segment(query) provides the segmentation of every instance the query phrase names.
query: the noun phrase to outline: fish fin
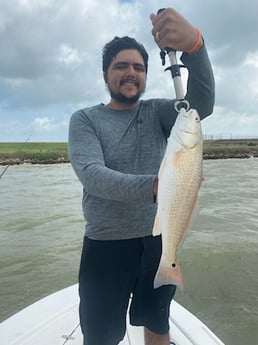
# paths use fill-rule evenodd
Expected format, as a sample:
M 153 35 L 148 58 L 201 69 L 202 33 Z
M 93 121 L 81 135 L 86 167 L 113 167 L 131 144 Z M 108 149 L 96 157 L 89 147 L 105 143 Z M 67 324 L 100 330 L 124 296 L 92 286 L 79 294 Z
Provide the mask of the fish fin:
M 161 162 L 159 170 L 158 177 L 160 178 L 164 171 L 166 167 L 167 163 L 167 158 L 165 155 Z
M 199 201 L 197 196 L 196 199 L 194 203 L 192 211 L 189 218 L 185 229 L 183 233 L 182 234 L 180 241 L 177 247 L 177 250 L 179 250 L 181 249 L 187 234 L 189 233 L 191 229 L 195 219 L 198 213 L 199 209 Z
M 154 223 L 153 230 L 152 232 L 153 236 L 157 236 L 161 234 L 160 227 L 160 220 L 158 215 L 156 215 Z
M 178 166 L 180 162 L 183 151 L 181 147 L 178 151 L 175 151 L 172 157 L 172 163 L 173 169 L 177 169 Z
M 175 267 L 174 267 L 166 262 L 162 257 L 157 271 L 155 277 L 153 285 L 154 289 L 155 289 L 163 285 L 171 285 L 169 284 L 175 285 L 181 289 L 183 290 L 183 279 L 179 263 L 175 263 Z

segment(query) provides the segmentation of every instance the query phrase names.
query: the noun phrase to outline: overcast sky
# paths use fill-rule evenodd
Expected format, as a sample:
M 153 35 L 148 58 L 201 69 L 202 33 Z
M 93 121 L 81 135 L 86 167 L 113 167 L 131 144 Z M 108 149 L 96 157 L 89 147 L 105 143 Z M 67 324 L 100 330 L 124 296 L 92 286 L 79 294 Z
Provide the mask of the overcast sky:
M 147 88 L 143 98 L 162 97 L 174 97 L 173 85 L 169 73 L 164 73 L 159 56 L 159 50 L 153 40 L 149 15 L 161 7 L 173 7 L 194 25 L 200 28 L 205 40 L 214 71 L 216 83 L 216 103 L 213 115 L 203 121 L 203 130 L 205 135 L 236 137 L 258 136 L 258 26 L 257 22 L 258 0 L 190 0 L 184 1 L 138 0 L 132 1 L 104 0 L 0 0 L 0 141 L 66 141 L 70 116 L 75 110 L 102 102 L 107 102 L 109 98 L 102 76 L 101 63 L 101 51 L 104 44 L 115 36 L 131 35 L 146 46 L 150 57 Z

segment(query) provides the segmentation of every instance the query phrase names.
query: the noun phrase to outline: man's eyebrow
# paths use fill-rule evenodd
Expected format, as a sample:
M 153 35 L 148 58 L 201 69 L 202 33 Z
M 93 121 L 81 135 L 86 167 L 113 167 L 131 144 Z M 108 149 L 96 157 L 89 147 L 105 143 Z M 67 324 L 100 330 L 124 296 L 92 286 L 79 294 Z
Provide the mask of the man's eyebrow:
M 125 61 L 119 61 L 113 64 L 115 65 L 112 66 L 123 65 L 128 65 L 129 63 Z

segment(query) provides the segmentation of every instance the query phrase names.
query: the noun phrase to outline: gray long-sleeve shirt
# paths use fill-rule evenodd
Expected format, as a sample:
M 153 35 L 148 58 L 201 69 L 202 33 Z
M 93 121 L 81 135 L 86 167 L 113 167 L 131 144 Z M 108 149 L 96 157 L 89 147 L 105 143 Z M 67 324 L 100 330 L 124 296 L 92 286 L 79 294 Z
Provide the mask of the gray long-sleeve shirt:
M 69 155 L 71 163 L 77 175 L 83 186 L 83 210 L 86 223 L 86 236 L 92 239 L 101 240 L 127 239 L 146 236 L 151 234 L 157 205 L 153 202 L 153 186 L 166 146 L 166 140 L 175 121 L 177 113 L 174 109 L 174 100 L 158 99 L 151 100 L 141 101 L 135 109 L 125 110 L 113 110 L 102 104 L 80 110 L 74 113 L 71 118 L 69 132 Z M 212 112 L 214 101 L 214 80 L 205 45 L 199 51 L 192 55 L 182 54 L 182 61 L 188 67 L 189 73 L 186 96 L 192 107 L 197 109 L 202 119 Z

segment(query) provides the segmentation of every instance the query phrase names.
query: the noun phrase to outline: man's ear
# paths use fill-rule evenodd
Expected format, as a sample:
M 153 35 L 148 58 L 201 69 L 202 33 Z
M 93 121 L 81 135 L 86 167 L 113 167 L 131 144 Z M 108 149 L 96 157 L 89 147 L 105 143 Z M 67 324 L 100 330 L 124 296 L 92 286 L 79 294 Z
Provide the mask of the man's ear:
M 107 73 L 108 72 L 103 72 L 103 77 L 106 84 L 108 82 Z

